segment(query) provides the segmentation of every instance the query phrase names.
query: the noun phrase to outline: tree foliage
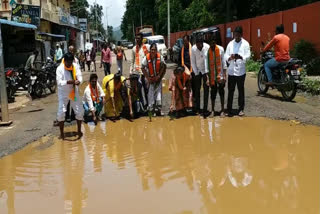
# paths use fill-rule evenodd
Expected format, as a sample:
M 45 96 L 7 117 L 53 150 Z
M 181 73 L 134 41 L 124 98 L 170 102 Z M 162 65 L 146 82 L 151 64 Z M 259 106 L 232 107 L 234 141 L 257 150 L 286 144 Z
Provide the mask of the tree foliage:
M 88 1 L 86 0 L 74 0 L 71 4 L 71 15 L 76 16 L 80 18 L 87 18 L 88 20 L 89 25 L 91 26 L 91 30 L 95 31 L 103 35 L 104 36 L 106 35 L 106 31 L 104 27 L 102 22 L 103 12 L 103 6 L 99 5 L 100 4 L 89 5 Z
M 107 35 L 108 41 L 114 41 L 113 28 L 113 26 L 108 26 L 107 29 Z
M 92 29 L 96 30 L 104 36 L 106 35 L 106 31 L 104 27 L 102 22 L 103 12 L 103 6 L 102 6 L 98 4 L 95 4 L 90 6 L 89 19 L 89 23 Z
M 234 21 L 271 13 L 296 7 L 318 1 L 316 0 L 236 0 L 170 0 L 170 25 L 171 32 L 174 32 L 215 25 L 230 21 Z M 143 25 L 153 25 L 156 34 L 167 35 L 167 20 L 168 16 L 167 11 L 167 0 L 126 0 L 126 11 L 122 19 L 121 29 L 123 33 L 123 37 L 133 41 L 135 27 L 140 26 L 140 9 L 142 14 L 142 19 Z
M 88 13 L 87 8 L 89 8 L 89 5 L 87 0 L 75 0 L 75 1 L 71 3 L 71 15 L 76 16 L 80 18 L 88 18 L 89 14 L 89 11 Z

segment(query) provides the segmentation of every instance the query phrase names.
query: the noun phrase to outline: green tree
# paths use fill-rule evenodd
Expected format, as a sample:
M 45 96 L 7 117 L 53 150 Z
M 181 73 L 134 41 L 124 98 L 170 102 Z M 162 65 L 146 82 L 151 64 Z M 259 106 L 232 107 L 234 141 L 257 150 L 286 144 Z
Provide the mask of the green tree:
M 89 11 L 88 13 L 87 8 L 89 8 L 89 4 L 88 4 L 87 0 L 75 0 L 75 1 L 71 3 L 71 15 L 76 16 L 80 18 L 88 18 L 89 16 Z
M 106 31 L 104 27 L 102 22 L 103 12 L 103 8 L 102 6 L 98 4 L 95 4 L 90 6 L 89 21 L 91 28 L 95 30 L 99 33 L 100 33 L 104 36 L 106 36 Z
M 244 19 L 288 9 L 317 1 L 318 0 L 237 0 L 170 0 L 170 4 L 171 32 L 174 32 L 193 29 L 203 27 Z M 151 25 L 155 28 L 155 33 L 165 35 L 167 34 L 167 21 L 168 17 L 167 10 L 167 0 L 126 0 L 126 10 L 122 19 L 121 28 L 123 34 L 123 38 L 133 40 L 136 27 L 141 25 L 140 22 L 140 11 L 141 9 L 143 25 Z
M 191 4 L 189 6 L 184 12 L 184 18 L 186 21 L 185 25 L 184 25 L 186 29 L 184 30 L 192 29 L 209 26 L 216 24 L 213 13 L 209 11 L 208 3 L 207 0 L 193 0 Z
M 107 37 L 109 41 L 114 41 L 113 32 L 113 26 L 108 26 L 107 29 Z
M 184 18 L 184 11 L 180 0 L 171 0 L 170 5 L 170 17 L 171 21 L 170 22 L 170 31 L 173 32 L 184 30 L 188 27 L 185 26 L 186 22 Z M 157 31 L 158 33 L 163 35 L 167 35 L 167 30 L 168 24 L 167 19 L 168 15 L 167 8 L 167 1 L 160 0 L 156 0 L 156 8 L 158 8 L 158 26 Z
M 127 0 L 126 5 L 126 10 L 124 15 L 122 19 L 121 29 L 123 34 L 123 38 L 126 38 L 130 40 L 133 40 L 135 32 L 135 28 L 141 25 L 140 13 L 141 15 L 142 13 L 142 19 L 143 25 L 153 25 L 153 26 L 156 32 L 158 24 L 157 19 L 158 17 L 157 10 L 155 10 L 155 0 Z

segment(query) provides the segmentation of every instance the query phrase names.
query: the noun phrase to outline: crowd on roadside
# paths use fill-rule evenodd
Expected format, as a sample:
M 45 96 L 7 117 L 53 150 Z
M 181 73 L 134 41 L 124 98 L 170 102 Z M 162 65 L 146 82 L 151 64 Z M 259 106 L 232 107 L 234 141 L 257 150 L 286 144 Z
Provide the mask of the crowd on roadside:
M 130 76 L 126 77 L 122 75 L 122 68 L 123 56 L 126 60 L 123 49 L 119 47 L 115 48 L 118 64 L 118 72 L 111 75 L 111 46 L 105 43 L 101 52 L 101 63 L 104 67 L 105 76 L 102 81 L 102 87 L 98 82 L 98 77 L 95 73 L 91 74 L 89 83 L 85 90 L 83 98 L 79 95 L 79 85 L 83 82 L 79 62 L 71 50 L 66 54 L 57 70 L 57 77 L 59 104 L 57 116 L 59 123 L 62 138 L 64 138 L 64 127 L 65 115 L 69 101 L 78 123 L 78 133 L 81 138 L 81 123 L 84 116 L 87 121 L 92 120 L 97 123 L 99 119 L 107 118 L 113 120 L 123 117 L 131 119 L 146 115 L 150 117 L 164 115 L 162 111 L 162 79 L 166 72 L 166 64 L 162 56 L 157 49 L 157 44 L 143 44 L 143 34 L 136 34 L 136 43 L 131 52 Z M 211 115 L 230 116 L 235 115 L 244 116 L 245 94 L 246 62 L 251 56 L 249 43 L 242 37 L 243 31 L 239 25 L 233 32 L 234 38 L 225 49 L 217 44 L 216 34 L 205 35 L 208 41 L 204 42 L 204 35 L 197 35 L 195 45 L 192 46 L 188 35 L 183 36 L 184 45 L 182 48 L 179 63 L 170 78 L 169 89 L 171 93 L 171 99 L 170 114 L 175 113 L 177 117 L 189 115 L 201 115 L 205 118 Z M 238 110 L 233 110 L 233 99 L 236 86 L 238 91 Z M 276 50 L 276 61 L 279 54 L 279 44 L 273 40 L 265 49 L 266 50 L 274 45 Z M 221 107 L 221 111 L 215 112 L 215 100 L 219 92 Z M 225 91 L 226 80 L 228 84 L 227 110 L 224 109 Z M 212 111 L 208 111 L 209 92 L 211 92 Z M 282 39 L 280 43 L 283 47 L 289 44 L 288 38 Z M 200 101 L 202 97 L 203 108 L 200 108 Z M 203 87 L 203 96 L 199 95 Z M 276 34 L 275 39 L 279 39 Z

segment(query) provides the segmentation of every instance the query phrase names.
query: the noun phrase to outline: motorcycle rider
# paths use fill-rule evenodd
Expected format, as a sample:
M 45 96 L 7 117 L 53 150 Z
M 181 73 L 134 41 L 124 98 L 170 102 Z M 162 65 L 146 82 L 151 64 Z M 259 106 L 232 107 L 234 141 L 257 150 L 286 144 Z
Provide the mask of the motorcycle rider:
M 25 68 L 26 71 L 30 71 L 35 69 L 35 65 L 34 64 L 35 60 L 37 57 L 39 53 L 37 50 L 34 50 L 32 54 L 33 55 L 30 55 L 26 63 Z
M 290 60 L 289 49 L 290 38 L 286 35 L 284 33 L 284 27 L 281 23 L 281 25 L 276 26 L 276 34 L 273 38 L 266 46 L 263 50 L 263 53 L 267 51 L 273 47 L 274 46 L 275 57 L 267 61 L 264 66 L 268 80 L 269 81 L 265 84 L 271 86 L 273 85 L 272 74 L 272 69 L 285 64 Z

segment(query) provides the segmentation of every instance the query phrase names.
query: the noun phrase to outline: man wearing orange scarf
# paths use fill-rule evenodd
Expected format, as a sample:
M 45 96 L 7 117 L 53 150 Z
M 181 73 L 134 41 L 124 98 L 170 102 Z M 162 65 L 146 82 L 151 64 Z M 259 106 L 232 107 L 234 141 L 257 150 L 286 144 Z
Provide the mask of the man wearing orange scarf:
M 78 128 L 78 133 L 79 139 L 82 135 L 81 128 L 81 124 L 83 117 L 83 111 L 82 100 L 79 94 L 79 86 L 82 81 L 81 71 L 77 65 L 73 63 L 74 57 L 71 53 L 67 53 L 64 57 L 64 63 L 61 63 L 56 72 L 56 76 L 58 88 L 58 97 L 59 103 L 57 115 L 57 119 L 59 123 L 60 131 L 60 135 L 61 139 L 64 139 L 64 129 L 65 113 L 67 110 L 67 105 L 69 101 L 76 115 L 77 122 Z
M 220 114 L 223 118 L 225 116 L 224 109 L 225 91 L 224 91 L 226 79 L 226 70 L 227 68 L 226 63 L 224 59 L 224 48 L 216 44 L 217 40 L 216 35 L 217 34 L 213 33 L 210 38 L 210 47 L 207 53 L 207 55 L 205 59 L 205 69 L 208 76 L 207 80 L 207 84 L 211 89 L 211 93 L 212 113 L 214 117 L 215 111 L 215 103 L 217 92 L 219 92 L 220 99 L 221 105 L 221 110 Z
M 83 104 L 85 111 L 85 120 L 91 114 L 93 122 L 96 124 L 100 116 L 99 116 L 103 108 L 103 106 L 105 102 L 105 95 L 99 83 L 97 82 L 98 78 L 97 73 L 96 75 L 95 73 L 90 75 L 90 82 L 88 86 L 86 88 L 84 92 L 83 100 Z
M 141 69 L 142 67 L 142 61 L 146 56 L 149 52 L 149 45 L 143 44 L 142 39 L 143 41 L 143 35 L 144 34 L 140 33 L 136 35 L 136 46 L 133 47 L 132 51 L 132 55 L 131 59 L 132 59 L 131 65 L 130 74 L 137 74 L 140 76 L 139 81 L 139 82 L 142 86 L 141 90 L 139 90 L 139 93 L 143 99 L 142 101 L 145 108 L 147 105 L 147 93 L 148 95 L 147 88 L 145 78 L 145 77 Z

